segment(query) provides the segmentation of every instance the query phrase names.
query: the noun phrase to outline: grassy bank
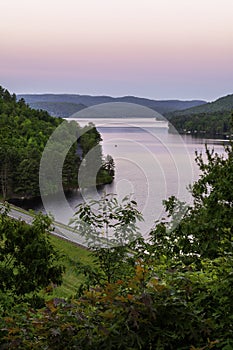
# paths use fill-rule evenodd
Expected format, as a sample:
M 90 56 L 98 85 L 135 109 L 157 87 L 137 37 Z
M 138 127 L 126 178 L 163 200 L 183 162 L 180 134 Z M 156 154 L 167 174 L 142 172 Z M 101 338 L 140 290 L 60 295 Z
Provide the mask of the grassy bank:
M 77 289 L 84 280 L 84 276 L 78 272 L 71 260 L 74 262 L 81 262 L 90 265 L 94 264 L 93 259 L 91 252 L 72 243 L 56 237 L 51 235 L 51 242 L 53 245 L 60 253 L 63 256 L 62 261 L 65 266 L 66 270 L 63 277 L 63 281 L 62 285 L 55 289 L 53 293 L 54 297 L 68 297 L 76 293 Z

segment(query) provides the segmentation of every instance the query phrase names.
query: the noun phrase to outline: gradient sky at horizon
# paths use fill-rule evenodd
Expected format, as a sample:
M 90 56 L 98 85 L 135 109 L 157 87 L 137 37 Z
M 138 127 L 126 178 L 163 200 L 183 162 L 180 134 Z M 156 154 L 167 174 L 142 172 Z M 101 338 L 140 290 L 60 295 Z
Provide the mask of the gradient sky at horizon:
M 0 84 L 12 92 L 21 93 L 71 93 L 120 96 L 125 95 L 134 95 L 158 99 L 176 98 L 181 99 L 203 99 L 211 101 L 219 97 L 233 92 L 233 27 L 232 23 L 233 7 L 233 0 L 107 0 L 19 0 L 0 0 Z

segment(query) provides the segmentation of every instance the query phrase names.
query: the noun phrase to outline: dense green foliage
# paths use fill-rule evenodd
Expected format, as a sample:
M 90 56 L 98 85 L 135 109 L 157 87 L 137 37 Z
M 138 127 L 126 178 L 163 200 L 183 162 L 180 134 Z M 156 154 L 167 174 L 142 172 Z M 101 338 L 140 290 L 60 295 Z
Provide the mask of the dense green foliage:
M 23 100 L 16 102 L 16 97 L 13 93 L 12 97 L 7 90 L 0 88 L 0 178 L 1 186 L 0 191 L 4 199 L 14 194 L 25 196 L 29 195 L 34 196 L 39 194 L 39 189 L 38 178 L 40 157 L 48 138 L 56 127 L 61 123 L 61 120 L 50 117 L 47 112 L 39 112 L 31 109 L 25 104 Z
M 45 111 L 37 111 L 32 109 L 22 100 L 16 101 L 16 96 L 11 94 L 6 90 L 0 87 L 0 195 L 5 199 L 15 196 L 22 197 L 31 197 L 40 195 L 39 186 L 39 170 L 41 155 L 49 138 L 54 131 L 62 122 L 66 123 L 67 135 L 69 135 L 69 130 L 73 126 L 60 119 L 52 117 Z M 106 163 L 103 159 L 102 150 L 100 145 L 101 137 L 94 125 L 86 127 L 90 130 L 86 132 L 80 128 L 79 152 L 77 152 L 78 145 L 74 144 L 70 149 L 66 157 L 63 168 L 63 186 L 65 190 L 73 189 L 78 187 L 78 171 L 80 164 L 82 158 L 95 146 L 99 147 L 98 159 L 100 171 L 96 183 L 107 183 L 111 182 L 113 178 L 113 174 L 105 170 Z M 54 152 L 59 158 L 59 150 L 61 145 L 58 143 Z M 64 137 L 59 140 L 59 142 L 66 142 L 65 132 Z
M 231 126 L 231 113 L 233 109 L 233 95 L 229 95 L 219 99 L 215 101 L 204 105 L 191 108 L 181 111 L 177 111 L 169 113 L 166 115 L 168 119 L 171 123 L 170 131 L 172 131 L 172 126 L 175 127 L 178 132 L 183 133 L 189 133 L 193 134 L 213 136 L 220 135 L 229 135 Z
M 211 136 L 211 137 L 228 135 L 229 137 L 231 125 L 231 112 L 202 113 L 193 115 L 189 115 L 187 111 L 187 115 L 177 116 L 171 117 L 170 122 L 171 123 L 170 130 L 172 133 L 173 126 L 180 134 L 186 133 L 194 135 L 203 136 Z
M 24 221 L 12 219 L 9 215 L 9 209 L 2 206 L 0 218 L 0 283 L 1 293 L 8 293 L 13 297 L 22 297 L 31 293 L 36 293 L 42 288 L 47 287 L 50 283 L 61 284 L 62 278 L 63 266 L 58 262 L 60 256 L 51 244 L 47 233 L 51 228 L 51 220 L 47 217 L 40 214 L 35 217 L 32 225 L 28 225 Z

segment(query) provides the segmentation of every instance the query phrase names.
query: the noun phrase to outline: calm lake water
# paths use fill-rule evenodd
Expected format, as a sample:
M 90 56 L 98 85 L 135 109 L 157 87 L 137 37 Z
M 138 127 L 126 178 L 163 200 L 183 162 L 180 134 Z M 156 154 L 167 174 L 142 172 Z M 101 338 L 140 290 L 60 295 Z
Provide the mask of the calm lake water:
M 102 192 L 115 193 L 120 201 L 125 195 L 132 194 L 132 198 L 137 201 L 139 210 L 143 213 L 145 222 L 141 224 L 141 229 L 144 234 L 151 228 L 156 220 L 160 220 L 164 215 L 162 201 L 172 195 L 174 195 L 183 200 L 191 202 L 190 195 L 186 187 L 198 178 L 198 168 L 195 163 L 195 151 L 200 152 L 204 152 L 205 144 L 207 142 L 210 148 L 214 147 L 216 152 L 223 153 L 223 141 L 219 140 L 215 140 L 195 138 L 189 135 L 181 136 L 177 134 L 169 134 L 166 122 L 157 122 L 153 119 L 130 119 L 117 119 L 93 120 L 101 134 L 103 140 L 102 143 L 104 155 L 110 154 L 114 158 L 115 164 L 115 178 L 113 183 L 97 190 L 93 189 L 83 192 L 77 192 L 67 195 L 68 206 L 74 211 L 76 206 L 83 201 L 91 197 L 98 199 Z M 58 221 L 66 223 L 70 220 L 70 210 L 68 215 L 66 209 L 67 205 L 58 201 L 53 203 L 53 214 Z M 26 202 L 26 207 L 44 211 L 42 202 Z M 86 124 L 85 119 L 80 124 Z

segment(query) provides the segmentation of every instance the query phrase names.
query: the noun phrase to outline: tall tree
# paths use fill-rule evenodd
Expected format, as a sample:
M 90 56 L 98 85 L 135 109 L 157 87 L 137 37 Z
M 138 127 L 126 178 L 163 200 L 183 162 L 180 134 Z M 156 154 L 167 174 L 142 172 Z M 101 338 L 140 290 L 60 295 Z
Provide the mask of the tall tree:
M 36 216 L 31 226 L 22 221 L 18 221 L 13 219 L 8 216 L 8 209 L 2 208 L 0 218 L 0 284 L 1 290 L 10 292 L 17 296 L 26 294 L 31 292 L 35 292 L 48 285 L 52 282 L 59 285 L 62 281 L 62 273 L 64 270 L 63 266 L 58 262 L 60 256 L 50 243 L 48 232 L 51 228 L 51 220 L 47 217 L 40 214 Z

